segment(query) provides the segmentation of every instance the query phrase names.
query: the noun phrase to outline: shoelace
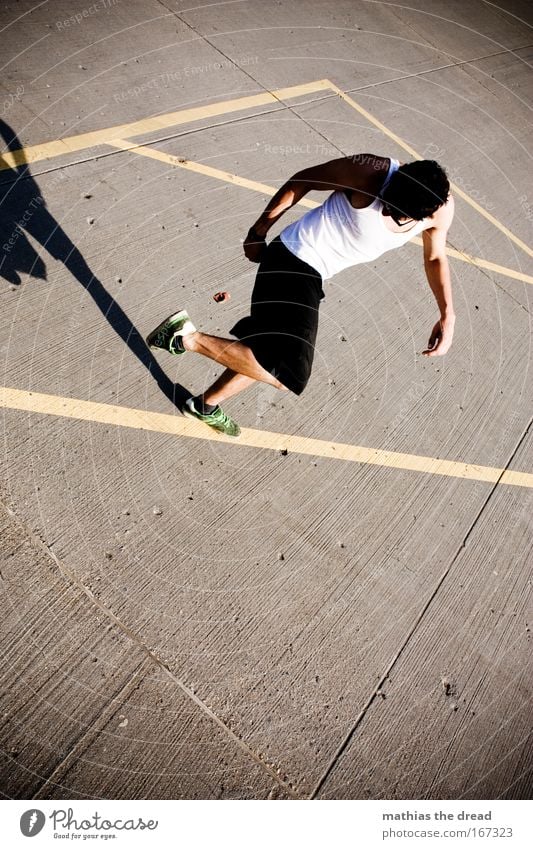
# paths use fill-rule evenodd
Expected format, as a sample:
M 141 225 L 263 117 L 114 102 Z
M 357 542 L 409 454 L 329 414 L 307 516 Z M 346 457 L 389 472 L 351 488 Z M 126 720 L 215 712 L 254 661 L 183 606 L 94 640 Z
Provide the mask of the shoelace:
M 211 415 L 216 423 L 219 423 L 225 426 L 233 423 L 232 419 L 219 407 L 218 410 L 211 414 Z

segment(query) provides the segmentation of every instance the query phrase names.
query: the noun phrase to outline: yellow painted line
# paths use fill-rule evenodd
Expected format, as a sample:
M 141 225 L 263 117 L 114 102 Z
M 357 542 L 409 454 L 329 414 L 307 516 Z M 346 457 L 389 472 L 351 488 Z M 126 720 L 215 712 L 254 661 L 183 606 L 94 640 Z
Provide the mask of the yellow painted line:
M 203 165 L 182 160 L 176 157 L 127 144 L 124 139 L 189 122 L 289 99 L 294 97 L 325 90 L 333 91 L 375 126 L 417 160 L 422 156 L 327 78 L 308 83 L 263 93 L 191 108 L 87 133 L 80 134 L 0 154 L 0 171 L 19 165 L 52 158 L 98 145 L 107 144 L 129 150 L 200 173 L 270 195 L 274 194 L 276 190 L 269 186 Z M 506 267 L 447 248 L 447 254 L 460 260 L 524 282 L 533 283 L 533 277 Z M 452 182 L 453 191 L 468 203 L 527 253 L 533 257 L 533 250 L 523 242 Z M 304 198 L 299 205 L 311 208 L 320 205 Z M 422 244 L 421 240 L 414 238 L 413 243 Z
M 330 83 L 325 79 L 263 93 L 181 110 L 125 124 L 54 140 L 0 154 L 0 170 L 55 157 L 103 144 L 116 137 L 132 137 L 203 119 L 264 105 L 270 104 L 330 88 Z
M 454 193 L 458 195 L 485 218 L 496 227 L 507 237 L 531 257 L 533 257 L 533 249 L 525 243 L 504 225 L 455 184 L 450 181 L 450 185 L 454 191 Z
M 477 267 L 491 271 L 526 283 L 533 284 L 533 276 L 515 270 L 469 254 L 449 247 L 446 250 L 447 255 L 454 258 Z M 414 237 L 410 242 L 410 244 L 424 245 L 422 239 L 418 237 Z
M 271 196 L 277 191 L 273 187 L 256 181 L 243 178 L 231 173 L 169 154 L 158 150 L 133 143 L 126 140 L 117 138 L 107 142 L 108 145 L 124 150 L 129 150 L 140 155 L 177 167 L 236 185 Z M 320 204 L 309 201 L 306 205 L 318 206 Z
M 416 159 L 424 159 L 421 155 L 397 135 L 390 130 L 381 122 L 343 91 L 330 81 L 326 81 L 332 90 L 336 92 L 342 99 L 390 138 L 403 149 Z M 514 234 L 503 224 L 480 205 L 454 183 L 450 183 L 452 190 L 480 214 L 489 221 L 525 252 L 531 257 L 533 257 L 533 249 Z
M 33 413 L 49 415 L 160 433 L 165 433 L 180 437 L 201 439 L 269 450 L 286 450 L 293 453 L 370 465 L 491 483 L 499 483 L 533 489 L 533 473 L 506 471 L 498 468 L 396 452 L 248 428 L 243 428 L 238 440 L 223 436 L 212 431 L 202 424 L 177 415 L 171 415 L 124 407 L 21 390 L 0 386 L 0 407 Z
M 277 191 L 274 187 L 252 180 L 206 165 L 192 161 L 122 139 L 113 139 L 106 144 L 119 149 L 127 150 L 170 165 L 220 180 L 271 196 Z M 450 256 L 470 264 L 525 282 L 533 284 L 533 276 L 528 275 L 474 256 L 446 247 L 446 253 Z M 315 208 L 321 204 L 309 199 L 302 199 L 298 204 L 308 208 Z M 408 244 L 423 245 L 422 238 L 414 237 Z

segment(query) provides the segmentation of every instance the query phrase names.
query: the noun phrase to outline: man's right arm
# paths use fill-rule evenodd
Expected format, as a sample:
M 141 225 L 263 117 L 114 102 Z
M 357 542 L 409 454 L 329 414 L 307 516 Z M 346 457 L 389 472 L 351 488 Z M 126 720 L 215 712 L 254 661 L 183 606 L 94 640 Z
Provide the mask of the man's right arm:
M 254 248 L 257 244 L 260 248 L 268 231 L 281 215 L 297 203 L 310 191 L 334 191 L 347 189 L 353 191 L 369 192 L 380 181 L 375 179 L 378 172 L 383 170 L 383 163 L 389 163 L 386 159 L 369 154 L 358 154 L 351 157 L 344 157 L 304 169 L 293 175 L 274 195 L 261 215 L 250 230 L 244 244 L 245 254 L 253 261 L 257 261 L 256 257 L 258 253 Z

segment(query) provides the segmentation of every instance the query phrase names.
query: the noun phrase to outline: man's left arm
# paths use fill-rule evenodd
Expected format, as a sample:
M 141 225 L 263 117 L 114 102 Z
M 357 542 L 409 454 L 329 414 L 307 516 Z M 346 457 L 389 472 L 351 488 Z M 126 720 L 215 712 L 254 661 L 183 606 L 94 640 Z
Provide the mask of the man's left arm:
M 422 232 L 424 256 L 424 266 L 427 279 L 439 307 L 440 317 L 433 328 L 428 343 L 428 347 L 422 353 L 427 356 L 442 356 L 448 351 L 452 343 L 455 322 L 449 266 L 446 254 L 446 235 L 452 221 L 454 212 L 454 202 L 451 194 L 446 204 L 435 213 L 433 226 Z

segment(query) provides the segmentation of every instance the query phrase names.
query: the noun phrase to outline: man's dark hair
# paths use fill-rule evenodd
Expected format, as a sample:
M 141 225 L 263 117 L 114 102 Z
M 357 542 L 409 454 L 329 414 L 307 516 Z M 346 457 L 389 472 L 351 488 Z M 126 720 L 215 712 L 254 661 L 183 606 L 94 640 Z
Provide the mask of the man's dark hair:
M 449 194 L 450 186 L 445 170 L 434 160 L 419 160 L 402 165 L 393 175 L 380 194 L 380 197 L 392 211 L 395 216 L 403 216 L 418 220 L 431 216 L 434 212 L 446 202 Z

